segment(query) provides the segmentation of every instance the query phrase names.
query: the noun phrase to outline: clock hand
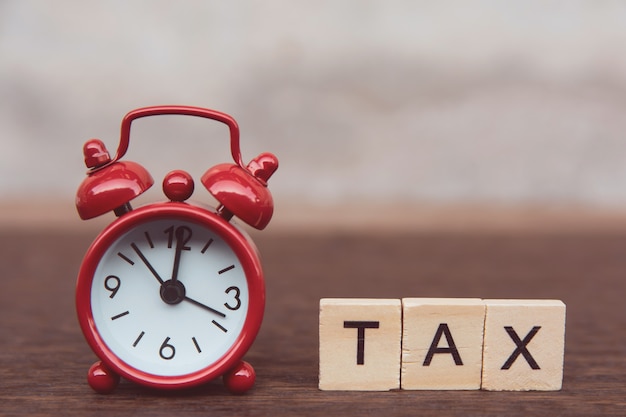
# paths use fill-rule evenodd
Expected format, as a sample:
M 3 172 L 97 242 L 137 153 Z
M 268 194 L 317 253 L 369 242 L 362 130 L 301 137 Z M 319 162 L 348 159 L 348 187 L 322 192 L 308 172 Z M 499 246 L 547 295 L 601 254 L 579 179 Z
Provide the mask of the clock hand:
M 195 305 L 211 312 L 220 316 L 221 317 L 225 318 L 226 316 L 225 314 L 210 307 L 186 296 L 185 295 L 184 300 L 189 302 Z
M 175 255 L 172 273 L 171 280 L 174 284 L 177 280 L 177 278 L 179 269 L 181 254 L 183 250 L 190 250 L 190 247 L 184 245 L 191 235 L 191 230 L 185 226 L 180 226 L 175 231 L 176 242 Z M 185 236 L 187 231 L 189 233 L 189 237 Z
M 162 286 L 164 282 L 152 265 L 149 262 L 143 254 L 136 245 L 135 243 L 131 243 L 131 246 L 143 262 L 154 276 L 159 282 Z

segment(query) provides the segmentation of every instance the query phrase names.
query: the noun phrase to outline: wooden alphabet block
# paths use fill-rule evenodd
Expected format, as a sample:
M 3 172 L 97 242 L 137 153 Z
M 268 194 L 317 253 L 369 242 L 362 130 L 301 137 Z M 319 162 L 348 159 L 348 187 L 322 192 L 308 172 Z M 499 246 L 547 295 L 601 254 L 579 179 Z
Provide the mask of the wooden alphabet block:
M 481 386 L 481 378 L 483 343 L 483 331 L 485 315 L 485 303 L 482 299 L 440 298 L 404 298 L 402 302 L 403 306 L 403 331 L 401 381 L 402 389 L 411 390 L 478 390 Z
M 400 374 L 402 315 L 400 299 L 320 299 L 319 331 L 319 390 L 349 390 L 382 391 L 400 388 L 399 378 Z
M 565 325 L 566 308 L 563 302 L 556 300 L 485 300 L 486 310 L 483 361 L 482 390 L 511 390 L 516 391 L 539 390 L 545 391 L 560 390 L 562 385 Z

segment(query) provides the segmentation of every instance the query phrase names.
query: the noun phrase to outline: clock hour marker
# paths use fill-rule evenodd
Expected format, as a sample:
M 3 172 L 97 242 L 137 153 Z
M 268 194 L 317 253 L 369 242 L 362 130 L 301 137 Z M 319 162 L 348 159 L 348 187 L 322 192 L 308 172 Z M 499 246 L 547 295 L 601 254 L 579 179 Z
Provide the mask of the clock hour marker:
M 218 270 L 218 274 L 222 274 L 235 268 L 235 265 L 231 265 L 219 271 Z
M 129 311 L 126 311 L 111 317 L 111 320 L 116 320 L 120 318 L 129 314 Z
M 202 249 L 201 248 L 201 253 L 204 254 L 213 242 L 213 240 L 211 237 Z
M 198 353 L 201 353 L 202 352 L 200 347 L 195 337 L 192 337 L 192 340 Z
M 118 256 L 127 262 L 131 265 L 134 265 L 134 261 L 133 261 L 129 258 L 120 252 L 118 252 Z
M 221 330 L 225 333 L 227 332 L 227 329 L 214 320 L 213 319 L 212 323 Z
M 154 248 L 154 245 L 152 240 L 148 232 L 146 231 L 144 234 L 148 243 L 150 247 L 150 248 Z
M 138 336 L 134 342 L 132 346 L 134 347 L 138 346 L 137 345 L 145 334 L 144 330 L 143 332 L 142 330 L 141 332 Z

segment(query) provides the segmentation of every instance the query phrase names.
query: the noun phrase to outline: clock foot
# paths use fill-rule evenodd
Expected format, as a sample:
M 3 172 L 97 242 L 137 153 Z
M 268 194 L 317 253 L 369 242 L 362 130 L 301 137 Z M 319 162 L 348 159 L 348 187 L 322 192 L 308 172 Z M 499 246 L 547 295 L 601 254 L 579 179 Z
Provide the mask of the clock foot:
M 115 390 L 121 378 L 100 361 L 98 361 L 91 366 L 88 373 L 88 382 L 92 389 L 98 393 L 103 394 L 108 394 Z
M 255 371 L 251 365 L 244 361 L 242 361 L 227 373 L 223 375 L 223 380 L 224 384 L 229 391 L 235 394 L 242 394 L 251 389 L 254 384 L 256 377 Z

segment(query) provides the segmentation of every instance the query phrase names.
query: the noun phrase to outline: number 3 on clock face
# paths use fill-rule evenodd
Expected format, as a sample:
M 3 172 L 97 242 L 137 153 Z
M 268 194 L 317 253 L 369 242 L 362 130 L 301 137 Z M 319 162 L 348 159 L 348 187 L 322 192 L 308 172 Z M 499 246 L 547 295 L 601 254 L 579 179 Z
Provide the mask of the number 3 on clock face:
M 193 374 L 209 367 L 231 351 L 243 332 L 248 312 L 250 293 L 243 265 L 234 249 L 220 235 L 205 225 L 181 218 L 156 218 L 140 222 L 118 237 L 114 238 L 100 257 L 94 272 L 89 295 L 94 326 L 98 339 L 96 346 L 103 342 L 116 359 L 139 373 L 168 378 Z

